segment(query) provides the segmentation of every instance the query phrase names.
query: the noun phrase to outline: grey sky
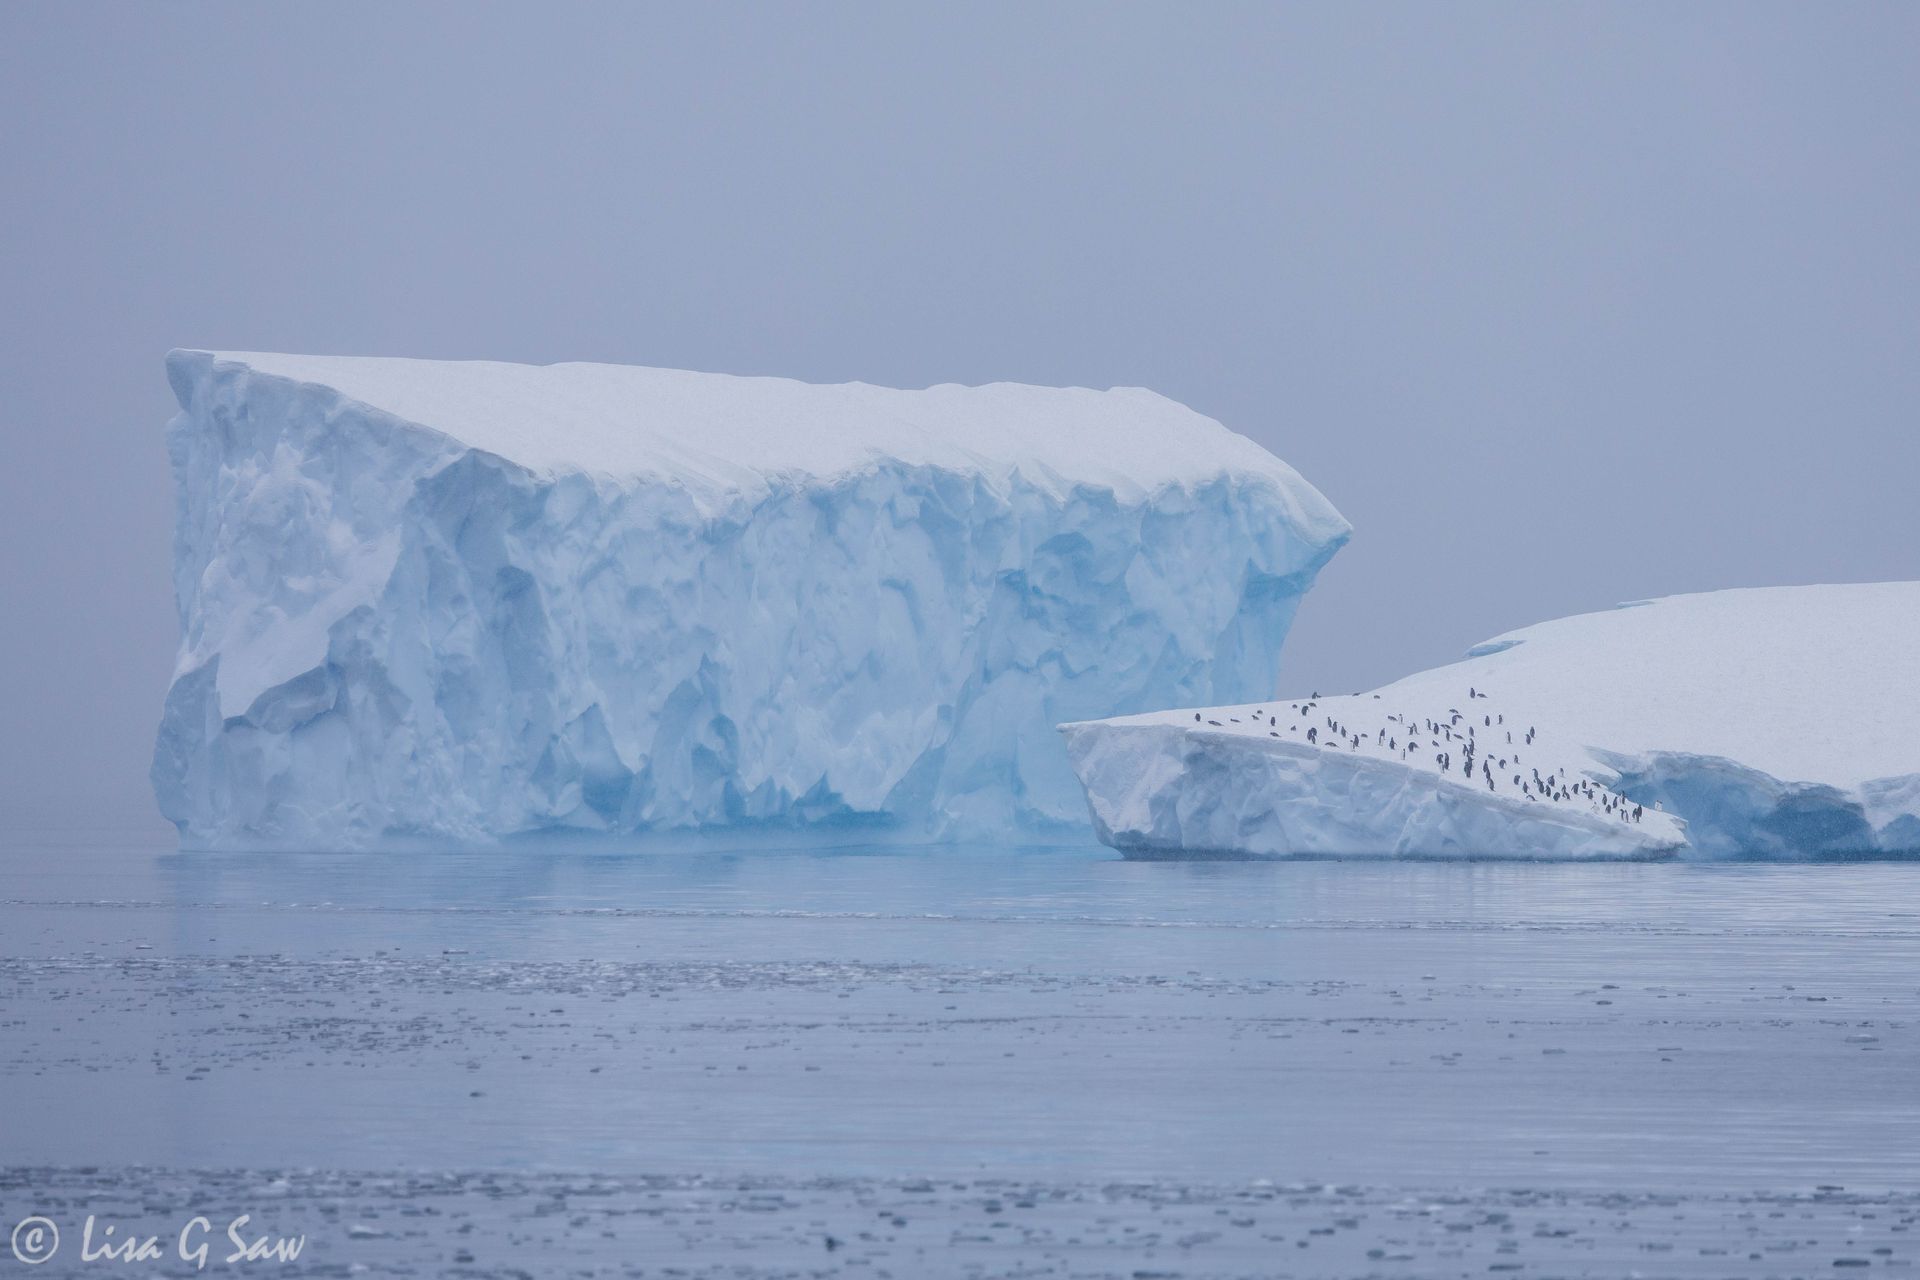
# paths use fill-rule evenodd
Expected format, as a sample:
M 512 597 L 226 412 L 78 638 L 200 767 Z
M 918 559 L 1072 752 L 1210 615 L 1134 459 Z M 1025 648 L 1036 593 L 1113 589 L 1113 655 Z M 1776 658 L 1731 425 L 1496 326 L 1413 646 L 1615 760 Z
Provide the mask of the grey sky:
M 1920 6 L 1174 6 L 86 5 L 0 5 L 0 278 L 5 464 L 0 470 L 0 824 L 154 821 L 144 773 L 176 639 L 167 566 L 172 503 L 160 431 L 172 408 L 160 359 L 169 346 L 636 363 L 912 386 L 947 380 L 1149 385 L 1253 435 L 1316 481 L 1357 527 L 1303 609 L 1285 664 L 1288 687 L 1359 688 L 1438 661 L 1503 628 L 1635 597 L 1722 586 L 1920 576 L 1920 75 Z

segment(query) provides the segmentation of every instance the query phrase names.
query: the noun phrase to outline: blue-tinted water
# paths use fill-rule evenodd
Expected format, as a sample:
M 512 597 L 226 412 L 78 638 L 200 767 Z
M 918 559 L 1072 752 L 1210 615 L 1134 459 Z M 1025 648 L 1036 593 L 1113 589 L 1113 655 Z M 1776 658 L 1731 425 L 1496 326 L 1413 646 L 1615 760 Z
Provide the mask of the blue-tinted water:
M 1430 1186 L 1709 1187 L 1906 1186 L 1920 1142 L 1915 1019 L 1920 1015 L 1920 900 L 1909 865 L 1798 866 L 1127 863 L 1100 849 L 619 856 L 610 854 L 184 855 L 150 844 L 14 838 L 0 858 L 0 1067 L 11 1102 L 4 1163 L 867 1175 L 1013 1173 L 1059 1178 L 1308 1179 Z

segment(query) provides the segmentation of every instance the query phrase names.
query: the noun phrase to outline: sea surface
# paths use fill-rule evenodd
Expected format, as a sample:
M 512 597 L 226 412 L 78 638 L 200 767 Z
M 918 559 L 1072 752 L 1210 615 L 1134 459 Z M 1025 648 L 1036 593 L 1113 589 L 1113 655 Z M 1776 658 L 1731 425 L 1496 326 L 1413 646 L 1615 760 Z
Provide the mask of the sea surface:
M 1835 1268 L 1902 1272 L 1920 1245 L 1920 866 L 1126 862 L 1104 849 L 684 853 L 179 854 L 162 839 L 16 833 L 0 841 L 0 1232 L 35 1214 L 63 1232 L 49 1274 L 202 1274 L 171 1253 L 191 1216 L 305 1237 L 296 1263 L 208 1263 L 284 1274 L 797 1276 L 1832 1275 Z M 154 1236 L 169 1256 L 145 1262 L 78 1261 L 86 1215 L 126 1236 Z

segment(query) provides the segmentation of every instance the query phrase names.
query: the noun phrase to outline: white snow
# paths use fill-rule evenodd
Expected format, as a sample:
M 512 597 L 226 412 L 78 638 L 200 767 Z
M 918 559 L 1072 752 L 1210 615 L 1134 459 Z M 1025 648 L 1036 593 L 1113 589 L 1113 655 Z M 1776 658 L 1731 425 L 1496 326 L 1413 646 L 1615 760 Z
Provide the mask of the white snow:
M 1732 590 L 1647 601 L 1520 629 L 1476 646 L 1467 660 L 1407 677 L 1366 695 L 1325 701 L 1357 726 L 1374 727 L 1365 706 L 1432 716 L 1436 707 L 1457 708 L 1473 720 L 1492 708 L 1507 721 L 1539 730 L 1533 746 L 1570 774 L 1586 777 L 1643 806 L 1649 823 L 1657 805 L 1685 820 L 1690 856 L 1792 858 L 1920 854 L 1920 582 Z M 1206 720 L 1231 721 L 1232 708 L 1139 717 L 1067 728 L 1096 819 L 1121 841 L 1164 850 L 1198 838 L 1241 849 L 1262 827 L 1250 818 L 1248 835 L 1181 816 L 1200 807 L 1198 791 L 1217 809 L 1285 809 L 1326 789 L 1323 779 L 1275 778 L 1264 796 L 1230 796 L 1191 763 L 1172 770 L 1163 758 L 1139 762 L 1131 779 L 1122 743 L 1100 743 L 1156 722 L 1186 735 L 1222 733 Z M 1285 833 L 1290 840 L 1340 842 L 1314 831 L 1311 823 L 1352 824 L 1348 845 L 1415 853 L 1449 852 L 1448 837 L 1388 809 L 1349 815 L 1330 802 Z M 1529 770 L 1537 763 L 1524 741 L 1516 747 Z M 1380 757 L 1369 739 L 1355 755 Z M 1512 852 L 1510 837 L 1490 853 Z M 1551 840 L 1537 852 L 1560 852 Z
M 1780 779 L 1850 788 L 1867 779 L 1920 772 L 1920 582 L 1729 589 L 1634 603 L 1518 629 L 1477 645 L 1464 662 L 1409 676 L 1380 690 L 1409 695 L 1477 679 L 1512 703 L 1539 709 L 1562 733 L 1618 756 L 1670 753 L 1725 757 Z
M 167 432 L 178 497 L 174 561 L 182 640 L 152 770 L 161 805 L 190 845 L 344 847 L 406 841 L 478 843 L 560 831 L 616 836 L 859 830 L 860 838 L 1073 837 L 1086 813 L 1053 723 L 1180 702 L 1250 697 L 1270 687 L 1296 603 L 1348 530 L 1322 495 L 1258 446 L 1152 392 L 994 386 L 907 391 L 594 365 L 551 366 L 174 352 L 167 367 L 182 409 Z
M 1297 472 L 1257 444 L 1183 405 L 1141 387 L 1097 390 L 1003 383 L 904 390 L 855 382 L 821 385 L 786 379 L 590 363 L 535 364 L 224 352 L 175 352 L 169 359 L 198 377 L 207 361 L 321 387 L 546 475 L 581 472 L 617 480 L 671 481 L 702 497 L 734 497 L 779 477 L 831 481 L 883 464 L 933 468 L 985 477 L 1002 486 L 1016 470 L 1030 484 L 1058 497 L 1084 483 L 1134 501 L 1168 485 L 1192 486 L 1226 474 L 1271 480 L 1289 518 L 1317 537 L 1335 537 L 1347 528 L 1343 519 Z

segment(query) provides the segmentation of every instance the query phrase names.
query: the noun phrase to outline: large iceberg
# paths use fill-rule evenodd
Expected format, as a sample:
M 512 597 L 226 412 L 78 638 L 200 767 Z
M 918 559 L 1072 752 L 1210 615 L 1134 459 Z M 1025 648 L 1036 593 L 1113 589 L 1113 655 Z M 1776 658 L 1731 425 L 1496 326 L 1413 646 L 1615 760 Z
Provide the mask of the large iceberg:
M 1528 627 L 1477 645 L 1463 662 L 1416 674 L 1365 695 L 1323 700 L 1305 718 L 1291 712 L 1302 699 L 1064 726 L 1101 838 L 1141 855 L 1208 852 L 1535 856 L 1638 856 L 1651 843 L 1695 857 L 1801 858 L 1917 855 L 1920 846 L 1920 582 L 1733 590 L 1665 598 Z M 1601 807 L 1597 842 L 1566 821 L 1580 806 L 1556 803 L 1562 793 Z M 1285 725 L 1249 726 L 1255 709 L 1316 729 L 1313 745 Z M 1462 725 L 1475 731 L 1479 763 L 1470 779 L 1460 769 Z M 1576 790 L 1539 785 L 1549 766 L 1582 783 Z M 1408 722 L 1418 725 L 1419 751 L 1400 759 L 1407 737 Z M 1328 716 L 1366 739 L 1326 729 Z M 1427 722 L 1447 726 L 1437 746 Z
M 362 847 L 415 841 L 481 844 L 544 833 L 599 834 L 632 844 L 717 831 L 727 840 L 857 830 L 861 839 L 1055 838 L 1085 832 L 1085 806 L 1053 724 L 1171 704 L 1251 698 L 1271 688 L 1296 603 L 1349 532 L 1335 508 L 1282 461 L 1215 422 L 1149 391 L 946 385 L 915 391 L 588 364 L 544 366 L 176 351 L 167 366 L 181 409 L 167 433 L 178 498 L 174 567 L 182 640 L 152 768 L 160 805 L 190 847 Z

